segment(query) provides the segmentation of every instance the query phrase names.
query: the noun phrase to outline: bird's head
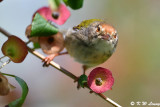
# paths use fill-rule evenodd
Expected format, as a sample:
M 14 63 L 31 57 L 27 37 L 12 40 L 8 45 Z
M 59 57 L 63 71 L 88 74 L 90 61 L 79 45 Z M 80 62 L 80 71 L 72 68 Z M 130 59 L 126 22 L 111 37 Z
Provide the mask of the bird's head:
M 80 30 L 84 32 L 85 36 L 88 36 L 89 39 L 94 40 L 99 40 L 108 41 L 106 42 L 117 44 L 118 39 L 118 35 L 116 29 L 112 26 L 108 24 L 104 21 L 99 19 L 89 19 L 91 20 L 86 20 L 80 23 L 78 26 L 72 28 L 75 30 Z

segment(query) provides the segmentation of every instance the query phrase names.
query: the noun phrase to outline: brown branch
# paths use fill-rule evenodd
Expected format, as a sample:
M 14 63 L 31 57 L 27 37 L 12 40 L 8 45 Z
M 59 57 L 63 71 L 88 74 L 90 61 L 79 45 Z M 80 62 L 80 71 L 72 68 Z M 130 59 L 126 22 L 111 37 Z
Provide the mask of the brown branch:
M 63 73 L 75 80 L 78 78 L 75 76 L 75 75 L 70 72 L 66 70 L 62 67 L 56 63 L 52 61 L 50 63 L 51 67 L 52 66 Z M 42 60 L 45 58 L 44 56 L 37 52 L 28 47 L 28 51 L 34 55 Z
M 59 65 L 53 61 L 52 60 L 49 64 L 53 67 L 60 71 L 66 75 L 74 80 L 77 80 L 78 77 L 73 74 Z M 96 94 L 103 99 L 111 104 L 116 107 L 123 107 L 121 106 L 109 98 L 108 98 L 102 94 L 94 93 Z M 43 60 L 45 57 L 39 53 L 33 50 L 29 47 L 28 46 L 28 51 L 40 59 Z M 0 32 L 6 36 L 8 37 L 12 35 L 11 34 L 2 28 L 0 26 Z M 90 90 L 90 89 L 88 86 L 87 88 Z

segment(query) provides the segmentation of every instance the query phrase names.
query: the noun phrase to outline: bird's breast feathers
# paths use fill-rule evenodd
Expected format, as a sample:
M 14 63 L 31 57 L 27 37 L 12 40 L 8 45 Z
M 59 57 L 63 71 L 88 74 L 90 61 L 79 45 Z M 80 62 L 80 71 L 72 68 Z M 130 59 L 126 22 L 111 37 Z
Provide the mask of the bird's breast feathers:
M 94 45 L 85 44 L 84 42 L 78 39 L 74 36 L 67 36 L 65 42 L 66 48 L 68 52 L 71 56 L 75 58 L 75 60 L 85 65 L 90 66 L 95 66 L 100 64 L 104 62 L 112 55 L 114 46 L 107 41 L 103 40 L 105 41 L 100 41 Z

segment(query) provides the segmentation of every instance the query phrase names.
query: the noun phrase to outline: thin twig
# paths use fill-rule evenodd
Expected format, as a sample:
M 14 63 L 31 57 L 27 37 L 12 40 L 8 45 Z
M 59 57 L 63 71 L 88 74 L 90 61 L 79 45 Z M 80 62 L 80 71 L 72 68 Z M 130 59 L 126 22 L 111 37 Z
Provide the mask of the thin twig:
M 52 67 L 53 67 L 60 71 L 74 80 L 77 80 L 78 77 L 73 74 L 59 65 L 56 63 L 52 61 L 49 63 Z M 106 101 L 113 105 L 113 106 L 118 107 L 123 107 L 121 106 L 109 98 L 106 97 L 102 94 L 94 93 L 96 94 Z M 28 51 L 40 59 L 43 60 L 45 57 L 39 53 L 33 50 L 29 47 L 28 46 Z M 11 34 L 7 32 L 7 31 L 0 27 L 0 32 L 6 36 L 8 37 L 12 35 Z M 86 88 L 91 89 L 89 87 Z
M 1 65 L 0 68 L 1 69 L 6 65 L 10 63 L 12 61 L 9 59 Z
M 6 36 L 8 37 L 12 35 L 11 34 L 7 32 L 7 31 L 0 27 L 0 32 Z
M 26 42 L 26 45 L 28 45 L 31 41 L 30 40 Z
M 0 62 L 3 63 L 5 63 L 1 60 L 7 56 L 3 56 L 0 58 Z
M 75 80 L 76 79 L 78 78 L 75 76 L 75 75 L 70 72 L 66 70 L 62 67 L 56 63 L 52 61 L 49 63 L 49 64 L 58 70 L 70 77 Z M 34 55 L 42 60 L 45 58 L 44 56 L 37 52 L 28 47 L 28 51 Z

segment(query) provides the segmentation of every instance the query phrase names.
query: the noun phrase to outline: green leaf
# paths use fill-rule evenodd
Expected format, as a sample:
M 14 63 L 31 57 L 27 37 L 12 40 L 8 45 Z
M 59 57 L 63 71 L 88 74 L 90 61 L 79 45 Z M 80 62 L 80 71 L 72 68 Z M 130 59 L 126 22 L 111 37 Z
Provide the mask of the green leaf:
M 13 75 L 2 73 L 4 75 L 10 76 L 15 78 L 16 80 L 20 85 L 22 89 L 22 94 L 20 98 L 15 100 L 15 101 L 12 102 L 7 105 L 6 107 L 21 107 L 23 104 L 25 100 L 28 93 L 28 87 L 25 81 L 22 79 L 14 75 Z
M 83 5 L 83 0 L 63 0 L 64 3 L 69 6 L 73 9 L 76 10 L 76 9 L 80 9 Z
M 41 48 L 39 43 L 33 43 L 34 50 L 35 49 Z
M 36 13 L 32 23 L 31 33 L 31 37 L 39 36 L 37 37 L 44 36 L 50 36 L 57 33 L 58 31 L 58 29 L 54 26 L 52 25 L 46 20 L 38 13 Z
M 84 74 L 80 76 L 78 80 L 79 85 L 83 88 L 84 88 L 87 82 L 87 76 Z
M 54 10 L 58 9 L 58 8 L 60 4 L 60 0 L 49 0 L 49 4 L 52 10 Z
M 68 5 L 68 0 L 63 0 L 63 1 L 66 5 L 67 7 Z

